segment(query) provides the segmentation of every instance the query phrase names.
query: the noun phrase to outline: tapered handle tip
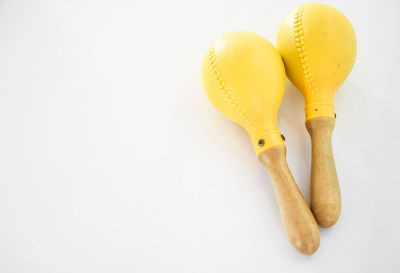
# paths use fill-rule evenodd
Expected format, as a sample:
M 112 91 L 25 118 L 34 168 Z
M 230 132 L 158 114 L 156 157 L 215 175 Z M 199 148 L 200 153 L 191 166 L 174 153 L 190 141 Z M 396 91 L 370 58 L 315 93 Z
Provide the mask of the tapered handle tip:
M 340 199 L 334 201 L 330 204 L 326 204 L 326 202 L 322 203 L 314 201 L 315 202 L 311 202 L 311 209 L 319 225 L 324 228 L 328 228 L 334 225 L 338 220 L 340 216 L 341 210 L 341 203 Z M 336 196 L 340 196 L 338 193 Z
M 309 237 L 305 239 L 303 238 L 295 239 L 291 239 L 292 244 L 299 252 L 303 254 L 310 255 L 317 251 L 319 247 L 320 243 L 320 236 L 318 228 L 314 228 L 314 232 L 308 236 Z

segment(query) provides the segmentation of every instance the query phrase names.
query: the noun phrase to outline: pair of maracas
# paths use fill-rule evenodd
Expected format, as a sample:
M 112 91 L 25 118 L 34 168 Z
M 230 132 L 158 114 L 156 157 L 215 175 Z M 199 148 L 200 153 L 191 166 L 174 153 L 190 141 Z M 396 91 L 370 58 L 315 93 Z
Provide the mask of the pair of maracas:
M 273 184 L 286 232 L 291 242 L 298 251 L 307 254 L 313 253 L 319 248 L 320 238 L 318 224 L 325 228 L 331 226 L 338 220 L 341 209 L 341 200 L 331 142 L 331 136 L 335 123 L 335 117 L 333 102 L 335 93 L 352 69 L 356 53 L 356 40 L 354 31 L 350 22 L 341 12 L 326 4 L 303 4 L 291 13 L 283 22 L 278 33 L 277 44 L 278 50 L 264 38 L 254 33 L 241 31 L 228 33 L 217 39 L 208 50 L 203 62 L 202 71 L 203 84 L 210 100 L 216 108 L 226 116 L 246 129 L 250 136 L 258 158 L 267 168 Z M 311 211 L 306 203 L 291 174 L 286 161 L 286 148 L 284 140 L 277 126 L 277 116 L 285 88 L 286 73 L 291 82 L 302 92 L 305 99 L 306 127 L 310 135 L 312 144 L 311 185 Z

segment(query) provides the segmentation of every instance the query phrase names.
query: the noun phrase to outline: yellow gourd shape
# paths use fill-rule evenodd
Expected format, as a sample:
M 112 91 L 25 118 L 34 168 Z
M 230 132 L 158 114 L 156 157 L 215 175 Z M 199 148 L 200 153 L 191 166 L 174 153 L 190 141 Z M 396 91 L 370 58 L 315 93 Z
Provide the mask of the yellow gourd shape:
M 334 104 L 334 97 L 337 90 L 349 74 L 353 66 L 356 55 L 356 36 L 350 21 L 338 10 L 325 4 L 315 3 L 309 3 L 301 6 L 289 14 L 282 24 L 278 33 L 277 43 L 277 47 L 284 61 L 287 75 L 291 81 L 302 93 L 305 99 L 306 107 L 306 121 L 315 117 L 327 117 L 335 119 Z
M 208 49 L 202 65 L 202 81 L 209 99 L 216 108 L 223 114 L 246 129 L 250 136 L 257 155 L 268 148 L 278 145 L 285 145 L 277 125 L 277 116 L 284 91 L 285 83 L 285 72 L 282 60 L 274 46 L 264 38 L 254 33 L 242 31 L 236 31 L 224 35 L 217 39 Z
M 299 190 L 291 174 L 286 161 L 286 147 L 277 126 L 277 116 L 284 91 L 285 83 L 285 72 L 283 63 L 277 51 L 272 44 L 262 37 L 250 32 L 239 31 L 226 34 L 217 39 L 207 51 L 202 66 L 202 78 L 204 87 L 210 100 L 216 108 L 226 116 L 246 129 L 250 136 L 258 158 L 267 169 L 274 187 L 284 226 L 289 239 L 293 246 L 303 254 L 312 254 L 318 249 L 320 240 L 319 230 L 315 219 Z

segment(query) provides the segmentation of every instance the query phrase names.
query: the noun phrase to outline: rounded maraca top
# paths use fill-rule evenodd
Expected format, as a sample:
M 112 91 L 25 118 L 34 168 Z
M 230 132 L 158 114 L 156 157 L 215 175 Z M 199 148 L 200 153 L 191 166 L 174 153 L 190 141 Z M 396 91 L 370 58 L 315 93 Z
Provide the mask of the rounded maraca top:
M 272 44 L 261 36 L 250 32 L 236 31 L 221 36 L 209 47 L 203 61 L 202 70 L 202 81 L 208 97 L 214 106 L 223 114 L 246 129 L 250 136 L 257 154 L 273 146 L 284 144 L 277 126 L 277 115 L 284 91 L 285 83 L 285 75 L 284 66 L 280 56 Z
M 356 36 L 350 21 L 338 10 L 328 5 L 317 3 L 309 3 L 301 6 L 290 13 L 283 22 L 278 33 L 277 42 L 277 46 L 285 64 L 287 76 L 296 87 L 302 92 L 306 102 L 306 120 L 310 119 L 314 117 L 327 117 L 334 118 L 334 107 L 333 102 L 336 91 L 346 78 L 352 69 L 356 55 Z

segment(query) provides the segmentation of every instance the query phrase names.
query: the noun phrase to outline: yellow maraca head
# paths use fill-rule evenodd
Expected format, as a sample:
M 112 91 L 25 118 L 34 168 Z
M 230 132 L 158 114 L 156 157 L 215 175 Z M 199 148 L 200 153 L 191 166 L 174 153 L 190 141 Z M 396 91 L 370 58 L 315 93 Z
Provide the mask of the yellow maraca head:
M 315 3 L 309 3 L 303 5 L 291 12 L 289 16 L 283 22 L 278 33 L 277 46 L 285 64 L 287 74 L 292 83 L 301 91 L 305 99 L 306 105 L 306 120 L 316 117 L 329 117 L 334 119 L 334 107 L 333 102 L 336 91 L 346 78 L 352 69 L 356 55 L 356 37 L 352 26 L 350 22 L 341 12 L 334 8 L 325 4 Z
M 270 147 L 278 145 L 284 145 L 277 123 L 277 116 L 284 91 L 285 83 L 285 74 L 283 62 L 274 46 L 264 38 L 254 33 L 242 31 L 236 31 L 221 36 L 210 46 L 204 58 L 202 68 L 202 81 L 208 97 L 214 106 L 223 114 L 246 129 L 250 136 L 257 155 Z

